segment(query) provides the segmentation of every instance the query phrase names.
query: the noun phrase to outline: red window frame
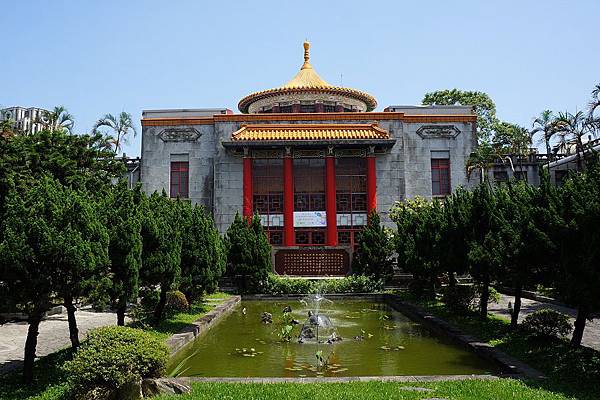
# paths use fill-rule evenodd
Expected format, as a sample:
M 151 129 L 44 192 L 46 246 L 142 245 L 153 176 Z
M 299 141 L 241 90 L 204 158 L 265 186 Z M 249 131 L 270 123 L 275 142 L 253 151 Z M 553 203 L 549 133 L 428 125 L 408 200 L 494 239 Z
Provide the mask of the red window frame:
M 299 158 L 293 160 L 294 182 L 294 211 L 326 211 L 326 183 L 325 158 Z M 295 228 L 295 244 L 298 246 L 323 246 L 327 243 L 326 228 L 312 227 L 314 228 Z
M 436 158 L 431 160 L 432 186 L 432 196 L 445 196 L 451 194 L 450 167 L 450 160 L 447 158 Z
M 176 198 L 178 197 L 183 198 L 189 198 L 189 162 L 185 161 L 186 162 L 177 161 L 179 162 L 171 162 L 170 169 L 170 198 Z
M 350 225 L 338 225 L 338 244 L 348 246 L 356 249 L 358 242 L 358 234 L 364 229 L 364 225 L 354 225 L 354 219 L 353 214 L 367 214 L 367 166 L 365 158 L 340 158 L 336 159 L 336 209 L 338 214 L 351 214 L 351 221 Z
M 252 175 L 253 201 L 254 211 L 262 216 L 266 216 L 266 221 L 263 225 L 264 230 L 269 240 L 270 244 L 278 246 L 283 245 L 284 239 L 284 226 L 270 226 L 271 215 L 280 215 L 283 219 L 283 193 L 284 187 L 283 178 L 283 159 L 254 159 Z

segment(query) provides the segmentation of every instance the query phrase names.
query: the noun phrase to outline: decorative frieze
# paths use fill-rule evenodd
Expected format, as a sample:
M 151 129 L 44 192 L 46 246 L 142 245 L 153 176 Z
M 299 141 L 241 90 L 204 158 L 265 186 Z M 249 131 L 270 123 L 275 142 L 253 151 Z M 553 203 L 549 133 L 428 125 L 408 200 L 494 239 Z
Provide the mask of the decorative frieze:
M 424 125 L 419 128 L 416 132 L 420 137 L 424 139 L 445 138 L 449 138 L 454 139 L 459 135 L 461 131 L 453 125 Z
M 161 131 L 158 136 L 165 142 L 192 142 L 196 141 L 200 138 L 202 134 L 196 129 L 192 127 L 176 127 L 174 128 L 166 128 Z

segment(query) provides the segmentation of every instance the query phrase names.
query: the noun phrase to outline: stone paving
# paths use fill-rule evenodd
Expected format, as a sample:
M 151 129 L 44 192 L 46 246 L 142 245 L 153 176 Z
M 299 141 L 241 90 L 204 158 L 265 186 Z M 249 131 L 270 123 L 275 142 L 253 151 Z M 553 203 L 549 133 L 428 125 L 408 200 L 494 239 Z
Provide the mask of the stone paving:
M 528 314 L 537 310 L 545 308 L 550 308 L 568 315 L 571 316 L 571 322 L 575 322 L 576 310 L 564 306 L 527 299 L 523 298 L 521 309 L 519 316 L 519 322 Z M 582 343 L 586 346 L 593 348 L 600 351 L 600 318 L 597 318 L 591 321 L 587 321 L 585 329 Z M 501 295 L 500 303 L 494 304 L 490 304 L 489 311 L 494 314 L 510 319 L 510 315 L 508 311 L 508 303 L 510 302 L 514 305 L 514 297 L 502 294 Z
M 22 322 L 11 322 L 0 325 L 0 373 L 7 372 L 15 368 L 19 368 L 22 364 L 24 353 L 23 351 L 28 329 L 28 323 L 24 321 Z M 67 316 L 66 312 L 50 316 L 43 320 L 40 325 L 36 354 L 38 358 L 44 356 L 69 346 L 70 343 Z M 76 315 L 80 338 L 83 339 L 88 330 L 97 327 L 116 324 L 116 314 L 112 313 L 101 313 L 88 311 L 77 311 Z

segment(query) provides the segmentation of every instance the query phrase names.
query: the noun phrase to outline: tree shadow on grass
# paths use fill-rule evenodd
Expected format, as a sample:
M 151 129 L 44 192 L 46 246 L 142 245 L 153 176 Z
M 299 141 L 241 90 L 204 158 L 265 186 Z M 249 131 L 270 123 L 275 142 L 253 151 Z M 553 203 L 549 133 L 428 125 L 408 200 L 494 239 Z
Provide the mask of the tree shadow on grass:
M 140 328 L 158 333 L 165 336 L 170 336 L 183 330 L 196 320 L 200 318 L 215 306 L 205 301 L 199 301 L 191 304 L 190 308 L 188 311 L 176 313 L 169 315 L 158 324 L 153 324 L 150 317 L 142 321 L 136 321 L 130 324 L 131 327 Z
M 51 354 L 40 359 L 34 365 L 34 380 L 32 384 L 26 385 L 22 383 L 22 372 L 20 368 L 0 376 L 0 399 L 5 400 L 21 400 L 44 394 L 44 399 L 61 400 L 67 398 L 68 387 L 66 374 L 62 369 L 63 364 L 72 358 L 73 352 L 71 348 L 67 348 Z

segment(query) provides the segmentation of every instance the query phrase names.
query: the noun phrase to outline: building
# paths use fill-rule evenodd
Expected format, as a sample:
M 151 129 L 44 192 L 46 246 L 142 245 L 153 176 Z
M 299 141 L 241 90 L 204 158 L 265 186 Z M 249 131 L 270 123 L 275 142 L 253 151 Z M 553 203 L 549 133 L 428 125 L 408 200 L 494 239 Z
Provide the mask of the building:
M 14 106 L 16 107 L 11 107 L 0 110 L 0 121 L 5 120 L 10 120 L 15 122 L 13 127 L 16 131 L 23 132 L 27 134 L 35 133 L 42 130 L 44 127 L 45 114 L 49 111 L 35 107 L 24 108 L 26 107 Z
M 149 110 L 143 111 L 140 179 L 146 193 L 165 190 L 172 197 L 182 197 L 203 205 L 212 212 L 217 227 L 224 233 L 238 212 L 246 216 L 258 213 L 272 245 L 275 271 L 281 274 L 310 276 L 347 274 L 351 268 L 351 256 L 357 233 L 366 225 L 368 213 L 375 210 L 380 213 L 385 224 L 392 225 L 387 213 L 396 201 L 419 196 L 428 198 L 448 195 L 455 187 L 468 185 L 464 163 L 476 144 L 476 117 L 470 106 L 389 106 L 382 112 L 373 111 L 378 106 L 374 97 L 360 90 L 334 86 L 321 79 L 310 63 L 309 44 L 304 42 L 304 62 L 296 76 L 282 86 L 253 93 L 238 101 L 239 114 L 225 108 L 209 109 Z

